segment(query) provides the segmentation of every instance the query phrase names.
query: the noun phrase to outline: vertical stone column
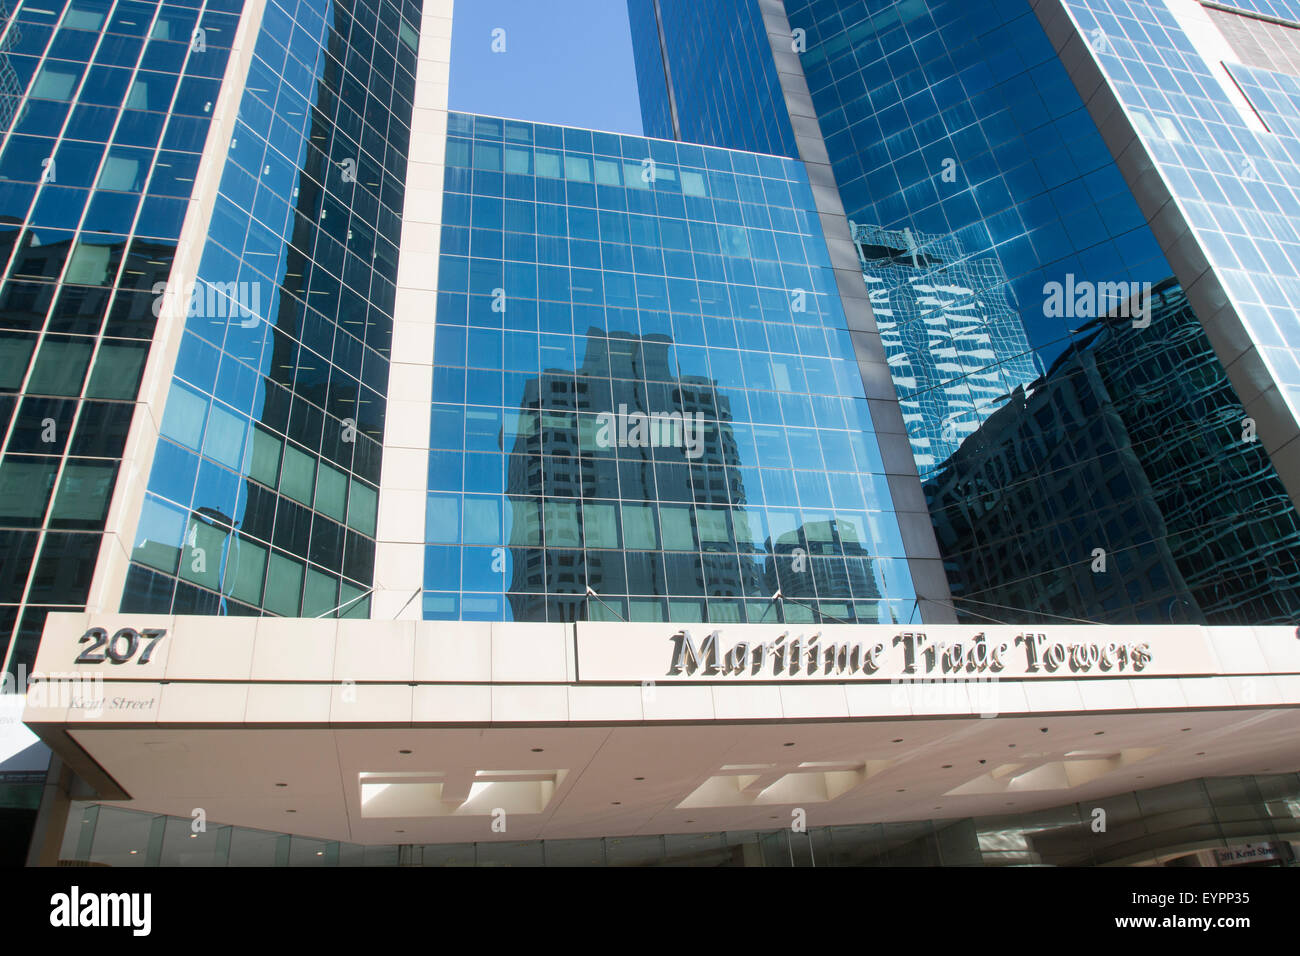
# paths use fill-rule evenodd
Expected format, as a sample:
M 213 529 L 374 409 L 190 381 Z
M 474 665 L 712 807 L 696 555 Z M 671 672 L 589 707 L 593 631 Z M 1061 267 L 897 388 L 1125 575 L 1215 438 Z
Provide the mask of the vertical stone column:
M 431 413 L 433 361 L 447 118 L 453 0 L 424 0 L 404 201 L 377 523 L 372 618 L 414 620 L 420 618 Z

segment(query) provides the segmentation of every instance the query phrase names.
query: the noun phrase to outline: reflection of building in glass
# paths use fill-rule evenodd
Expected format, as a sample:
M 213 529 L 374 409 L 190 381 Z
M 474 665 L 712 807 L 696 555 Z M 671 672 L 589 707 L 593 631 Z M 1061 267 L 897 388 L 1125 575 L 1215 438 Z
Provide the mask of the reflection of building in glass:
M 13 635 L 7 665 L 31 663 L 46 612 L 83 607 L 96 624 L 112 611 L 169 613 L 170 646 L 190 648 L 139 672 L 132 706 L 164 707 L 86 734 L 71 709 L 32 720 L 61 758 L 41 790 L 40 831 L 29 859 L 52 863 L 1291 863 L 1300 777 L 1226 777 L 1286 758 L 1288 707 L 1298 702 L 1282 680 L 1260 702 L 1273 724 L 1242 719 L 1249 702 L 1212 669 L 1238 637 L 1284 670 L 1293 627 L 1212 635 L 1194 702 L 1160 702 L 1198 731 L 1155 740 L 1126 674 L 1050 674 L 1070 695 L 1090 684 L 1119 760 L 1077 760 L 1096 711 L 1063 709 L 1041 737 L 1023 707 L 990 716 L 970 681 L 953 696 L 917 686 L 901 711 L 882 686 L 831 680 L 736 688 L 736 672 L 654 702 L 658 666 L 600 682 L 570 625 L 508 624 L 587 620 L 594 639 L 629 643 L 692 629 L 736 633 L 729 621 L 784 622 L 770 631 L 826 631 L 805 621 L 910 621 L 884 639 L 952 616 L 938 548 L 915 467 L 927 478 L 965 614 L 1031 621 L 1037 612 L 1122 621 L 1282 619 L 1295 611 L 1295 518 L 1262 451 L 1240 437 L 1241 409 L 1179 291 L 1162 287 L 1157 324 L 1141 331 L 1078 309 L 1080 323 L 1037 305 L 1046 281 L 1077 276 L 1096 286 L 1182 274 L 1193 305 L 1213 329 L 1233 327 L 1205 304 L 1223 264 L 1239 257 L 1228 306 L 1271 319 L 1256 343 L 1267 370 L 1232 355 L 1231 380 L 1300 396 L 1285 150 L 1142 111 L 1184 84 L 1190 101 L 1206 91 L 1169 19 L 1142 15 L 1160 0 L 628 0 L 647 129 L 680 142 L 447 111 L 452 1 L 304 0 L 298 4 L 22 4 L 25 37 L 7 50 L 34 100 L 47 105 L 12 116 L 0 152 L 0 633 Z M 1132 26 L 1138 58 L 1066 56 L 1090 104 L 1110 104 L 1091 71 L 1158 81 L 1115 86 L 1126 122 L 1107 121 L 1105 142 L 1070 83 L 1061 52 L 1096 6 Z M 161 315 L 153 350 L 156 278 L 259 290 L 254 314 Z M 1195 193 L 1155 216 L 1160 176 L 1134 190 L 1128 121 L 1161 165 L 1184 163 Z M 711 422 L 693 454 L 687 442 L 600 437 L 612 412 Z M 1259 121 L 1284 131 L 1300 105 L 1300 85 L 1272 81 L 1276 64 L 1240 74 Z M 222 776 L 207 835 L 192 832 L 194 766 Z M 760 829 L 809 796 L 826 818 L 806 833 Z M 46 634 L 42 664 L 70 660 L 81 622 L 55 620 Z M 456 759 L 458 738 L 505 719 L 531 738 L 478 734 L 476 763 Z M 875 224 L 858 235 L 880 340 L 847 233 L 847 218 Z M 251 39 L 229 68 L 203 52 L 236 31 Z M 973 758 L 1035 740 L 1005 773 Z M 647 789 L 600 783 L 626 779 L 637 740 Z M 398 723 L 408 760 L 378 764 Z M 913 773 L 879 770 L 905 739 Z M 193 615 L 280 615 L 305 620 L 199 621 Z M 366 686 L 357 701 L 323 685 L 356 676 Z M 189 752 L 136 745 L 165 729 Z M 1110 836 L 1089 826 L 1099 804 L 1114 812 Z M 509 808 L 511 833 L 496 835 L 484 817 Z M 298 810 L 263 799 L 277 777 Z M 78 801 L 131 798 L 141 813 Z M 294 777 L 307 763 L 340 779 Z
M 881 338 L 900 401 L 918 469 L 924 474 L 946 459 L 995 411 L 1014 389 L 1036 379 L 1041 372 L 1010 298 L 1006 274 L 997 258 L 969 258 L 956 238 L 857 224 L 854 233 Z
M 330 27 L 319 50 L 294 49 L 309 61 L 277 73 L 258 60 L 253 67 L 265 81 L 247 86 L 238 132 L 222 159 L 227 171 L 204 242 L 197 304 L 187 317 L 122 609 L 203 614 L 366 617 L 373 574 L 378 481 L 396 273 L 396 247 L 383 234 L 395 234 L 405 186 L 394 176 L 399 158 L 386 155 L 384 133 L 368 125 L 357 139 L 347 101 L 352 84 L 341 64 L 353 54 L 344 27 Z M 285 133 L 268 108 L 278 97 L 308 110 L 303 149 L 296 164 L 268 161 L 267 141 Z M 413 81 L 402 61 L 385 59 L 384 88 L 404 89 Z M 345 175 L 332 155 L 341 148 L 360 155 L 354 174 Z M 411 110 L 405 95 L 387 114 L 400 121 Z M 415 51 L 406 39 L 395 54 L 406 63 Z M 307 22 L 321 14 L 302 8 Z
M 764 526 L 764 510 L 749 505 L 728 395 L 706 376 L 680 374 L 673 368 L 671 339 L 659 334 L 608 333 L 593 328 L 587 331 L 585 351 L 575 376 L 554 367 L 524 382 L 519 412 L 510 415 L 498 441 L 505 451 L 506 553 L 499 562 L 510 616 L 515 620 L 670 619 L 689 613 L 714 621 L 870 621 L 893 618 L 882 601 L 897 567 L 871 553 L 867 544 L 888 534 L 874 515 L 832 515 L 774 529 L 765 540 L 754 533 Z M 690 454 L 686 444 L 651 447 L 602 439 L 599 416 L 620 408 L 705 417 L 699 449 Z M 493 507 L 488 499 L 466 494 L 465 541 L 470 544 L 481 523 L 474 510 Z M 465 561 L 492 561 L 492 551 L 466 548 Z M 788 603 L 771 601 L 779 588 Z
M 921 537 L 931 534 L 921 495 L 905 496 L 889 475 L 845 315 L 806 173 L 789 160 L 736 153 L 452 113 L 449 126 L 438 284 L 422 605 L 425 619 L 570 621 L 576 614 L 639 621 L 722 622 L 773 619 L 772 593 L 764 578 L 768 544 L 809 523 L 850 521 L 878 559 L 879 607 L 856 609 L 858 619 L 915 614 L 914 564 L 941 587 L 939 554 L 923 566 L 904 546 L 899 499 Z M 601 447 L 601 417 L 624 413 L 705 421 L 699 448 L 657 441 Z M 784 606 L 785 619 L 813 621 L 820 614 L 842 619 L 852 594 L 828 581 L 815 600 Z M 891 461 L 911 456 L 900 427 L 887 433 Z M 643 179 L 642 156 L 654 157 L 655 177 Z
M 1273 500 L 1280 480 L 1298 500 L 1293 439 L 1300 380 L 1297 340 L 1295 149 L 1300 83 L 1293 71 L 1295 30 L 1244 8 L 1276 13 L 1274 2 L 1227 4 L 1214 11 L 1142 0 L 1065 0 L 1023 5 L 1013 13 L 994 0 L 881 2 L 868 11 L 809 0 L 784 0 L 791 29 L 803 31 L 808 49 L 798 56 L 847 215 L 859 226 L 863 263 L 920 471 L 941 498 L 935 511 L 957 590 L 976 597 L 1001 587 L 1005 605 L 1087 619 L 1130 620 L 1129 609 L 1144 605 L 1143 620 L 1167 621 L 1182 614 L 1247 620 L 1250 606 L 1274 621 L 1294 599 L 1289 556 L 1294 513 Z M 967 363 L 949 339 L 899 319 L 901 296 L 910 311 L 917 295 L 906 273 L 924 276 L 933 234 L 950 237 L 963 257 L 991 263 L 1005 290 L 982 298 L 1018 313 L 1005 343 L 993 335 L 986 361 Z M 1174 355 L 1189 347 L 1099 327 L 1038 307 L 1044 285 L 1076 276 L 1098 287 L 1114 282 L 1156 282 L 1172 274 L 1184 281 L 1191 303 L 1177 306 L 1175 325 L 1205 348 L 1188 361 L 1202 378 L 1178 386 Z M 1079 537 L 1108 538 L 1137 557 L 1122 587 L 1093 576 Z M 1268 517 L 1233 519 L 1234 506 L 1198 491 L 1200 481 L 1222 481 Z M 1271 431 L 1251 450 L 1230 441 L 1227 408 Z M 1195 398 L 1162 414 L 1137 415 L 1148 393 Z M 1003 364 L 1032 347 L 1038 368 L 1005 375 Z M 1144 367 L 1108 349 L 1165 350 Z M 1214 329 L 1225 375 L 1188 308 Z M 1194 410 L 1196 400 L 1223 410 L 1224 422 Z M 945 390 L 966 381 L 988 387 L 971 394 Z M 1218 589 L 1204 584 L 1211 567 L 1226 576 Z M 979 278 L 970 275 L 953 283 L 983 293 Z M 1165 174 L 1153 177 L 1137 155 L 1147 155 Z M 1109 38 L 1104 50 L 1086 40 L 1095 32 Z M 995 374 L 987 381 L 969 374 L 983 365 Z M 962 488 L 983 497 L 959 504 Z M 1138 481 L 1112 492 L 1106 481 Z M 985 415 L 969 412 L 992 397 Z M 1270 579 L 1281 594 L 1264 598 Z M 1061 58 L 1072 45 L 1086 55 Z M 1277 519 L 1275 536 L 1260 530 Z M 1278 450 L 1268 465 L 1262 448 Z
M 10 129 L 18 110 L 23 91 L 21 83 L 10 59 L 9 52 L 22 37 L 18 22 L 13 22 L 0 45 L 0 129 Z M 0 1 L 0 29 L 12 16 L 7 3 Z
M 1157 3 L 1152 0 L 1053 0 L 1033 8 L 1057 50 L 1103 31 L 1109 38 L 1109 48 L 1079 61 L 1063 60 L 1115 156 L 1147 155 L 1151 164 L 1119 162 L 1198 314 L 1218 331 L 1214 339 L 1231 381 L 1264 431 L 1260 441 L 1274 451 L 1273 465 L 1295 504 L 1300 506 L 1300 467 L 1292 446 L 1300 427 L 1300 257 L 1300 207 L 1295 200 L 1295 185 L 1300 179 L 1300 9 L 1293 0 L 1235 0 L 1225 3 Z M 1099 85 L 1109 88 L 1111 96 L 1095 97 Z
M 822 609 L 831 621 L 829 602 L 841 601 L 842 613 L 833 616 L 846 623 L 877 623 L 878 617 L 875 603 L 882 595 L 873 561 L 862 533 L 852 522 L 832 519 L 827 521 L 807 522 L 793 532 L 786 532 L 773 541 L 769 539 L 765 575 L 766 586 L 774 593 L 779 589 L 786 600 L 801 602 L 822 598 Z
M 256 424 L 236 520 L 209 520 L 208 535 L 228 535 L 223 572 L 199 583 L 220 594 L 220 613 L 255 614 L 257 609 L 296 616 L 300 590 L 303 616 L 365 617 L 369 609 L 374 549 L 368 522 L 358 520 L 360 498 L 371 492 L 348 474 L 349 467 L 360 474 L 377 475 L 384 404 L 367 400 L 359 379 L 367 345 L 386 347 L 392 319 L 383 309 L 339 308 L 335 301 L 349 298 L 347 290 L 307 252 L 315 243 L 345 245 L 369 240 L 361 225 L 349 228 L 346 216 L 327 214 L 335 200 L 320 184 L 330 179 L 324 154 L 312 153 L 298 173 L 293 190 L 294 229 L 285 249 L 280 283 L 261 316 L 243 316 L 240 321 L 253 324 L 255 335 L 227 337 L 226 349 L 266 377 L 251 402 Z M 323 144 L 340 135 L 335 125 L 314 110 L 310 135 Z M 313 441 L 298 440 L 322 457 L 316 462 L 279 433 L 305 432 Z M 314 87 L 318 103 L 334 99 L 329 74 Z M 262 586 L 267 570 L 292 582 L 288 590 Z M 372 386 L 383 387 L 387 365 L 372 362 Z M 217 597 L 204 591 L 205 613 L 216 613 Z M 385 263 L 375 262 L 376 275 L 383 275 Z M 181 564 L 180 577 L 194 581 Z
M 738 459 L 728 399 L 708 377 L 673 374 L 670 337 L 587 330 L 585 353 L 575 375 L 551 368 L 524 384 L 520 422 L 507 466 L 507 494 L 513 519 L 509 602 L 515 620 L 545 620 L 546 594 L 567 620 L 583 618 L 588 586 L 606 603 L 589 609 L 592 617 L 624 608 L 624 595 L 643 595 L 643 603 L 672 598 L 741 598 L 762 593 L 758 564 L 737 557 L 729 525 L 729 507 L 746 502 L 739 470 L 723 466 Z M 686 442 L 653 446 L 619 443 L 617 426 L 601 438 L 599 416 L 620 410 L 680 414 L 685 421 L 701 414 L 704 424 L 698 447 L 688 450 Z
M 1154 289 L 1150 328 L 1134 328 L 1131 320 L 1107 318 L 1087 324 L 1084 338 L 1027 391 L 1020 389 L 937 471 L 925 486 L 956 595 L 1005 606 L 1067 616 L 1078 607 L 1095 608 L 1097 618 L 1149 622 L 1265 623 L 1291 621 L 1300 610 L 1300 524 L 1260 442 L 1242 441 L 1244 412 L 1180 287 L 1171 279 Z

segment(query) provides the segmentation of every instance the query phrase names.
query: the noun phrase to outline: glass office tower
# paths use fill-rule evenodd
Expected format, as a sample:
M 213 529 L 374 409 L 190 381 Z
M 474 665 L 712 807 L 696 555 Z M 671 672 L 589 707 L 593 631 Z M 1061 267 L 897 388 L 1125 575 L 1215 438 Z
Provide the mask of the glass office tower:
M 131 481 L 146 486 L 121 599 L 122 610 L 303 616 L 367 612 L 389 348 L 417 32 L 398 6 L 298 5 L 292 17 L 273 4 L 262 17 L 233 124 L 199 183 L 216 189 L 207 228 L 193 248 L 197 270 L 176 264 L 178 241 L 240 14 L 239 4 L 86 3 L 21 6 L 6 25 L 7 64 L 26 88 L 0 155 L 8 238 L 3 304 L 6 406 L 3 614 L 10 672 L 30 665 L 47 610 L 84 606 L 144 366 L 159 316 L 171 308 L 184 324 L 168 345 L 176 354 L 151 468 Z
M 449 124 L 434 363 L 423 612 L 430 618 L 537 621 L 903 621 L 916 613 L 916 598 L 885 472 L 806 173 L 797 160 L 452 113 Z
M 4 19 L 2 76 L 8 120 L 0 162 L 0 214 L 6 270 L 0 293 L 0 340 L 3 344 L 0 405 L 6 432 L 0 472 L 0 619 L 7 673 L 30 669 L 47 612 L 84 606 L 156 322 L 155 285 L 165 284 L 175 261 L 182 226 L 239 16 L 240 3 L 77 2 L 19 5 Z
M 1292 390 L 1297 213 L 1293 112 L 1299 15 L 1293 5 L 1203 5 L 1193 0 L 1132 0 L 1119 7 L 1085 0 L 1055 3 L 787 0 L 788 31 L 776 4 L 762 4 L 777 68 L 805 77 L 811 104 L 797 100 L 796 113 L 814 114 L 846 213 L 855 226 L 863 268 L 958 608 L 973 620 L 1021 615 L 1117 622 L 1292 620 L 1300 606 L 1300 520 L 1294 508 Z M 1096 330 L 1133 319 L 1131 293 L 1148 304 L 1127 338 L 1152 366 L 1199 376 L 1180 393 L 1153 382 L 1139 395 L 1056 386 L 1079 378 L 1076 357 L 1097 347 Z M 679 125 L 706 124 L 712 143 L 733 144 L 737 123 L 717 123 L 695 85 L 673 90 Z M 1159 395 L 1177 403 L 1177 430 L 1139 428 L 1134 414 L 1108 410 Z M 692 17 L 696 36 L 708 34 L 707 17 L 690 4 L 657 0 L 664 23 Z M 1231 597 L 1187 589 L 1181 574 L 1220 577 Z M 1044 446 L 1028 437 L 1067 413 L 1074 425 Z M 1226 472 L 1234 475 L 1232 496 L 1199 495 Z M 1179 492 L 1166 491 L 1169 459 L 1179 460 Z M 648 83 L 642 110 L 652 116 L 659 97 Z M 1177 308 L 1155 289 L 1186 289 Z M 1069 290 L 1069 307 L 1054 306 L 1052 289 Z M 1014 451 L 1015 467 L 991 467 Z M 651 41 L 632 19 L 638 46 Z M 1114 559 L 1094 568 L 1098 549 Z
M 0 10 L 0 233 L 7 235 L 1 293 L 0 622 L 11 685 L 24 681 L 51 610 L 163 618 L 237 643 L 253 620 L 302 651 L 362 624 L 394 640 L 368 656 L 401 655 L 405 634 L 515 636 L 538 661 L 557 632 L 577 650 L 579 625 L 616 637 L 699 628 L 1056 621 L 1250 625 L 1293 621 L 1300 604 L 1300 469 L 1289 429 L 1297 205 L 1292 187 L 1297 12 L 1283 3 L 1236 12 L 1182 0 L 998 2 L 994 0 L 628 0 L 646 136 L 619 135 L 448 110 L 451 0 L 58 0 Z M 819 829 L 805 839 L 751 830 L 629 837 L 419 845 L 394 834 L 365 845 L 227 819 L 200 836 L 173 805 L 155 814 L 83 800 L 44 835 L 47 857 L 124 864 L 550 863 L 995 862 L 1149 862 L 1196 841 L 1188 832 L 1080 847 L 1086 808 L 1061 795 L 1016 818 L 920 810 L 910 822 Z M 1146 801 L 1197 811 L 1198 827 L 1237 814 L 1236 836 L 1290 844 L 1296 776 L 1253 764 L 1230 784 L 1176 775 L 1176 791 L 1115 782 L 1106 793 L 1118 818 L 1142 821 Z M 393 717 L 443 745 L 445 726 L 540 721 L 558 692 L 547 686 L 502 718 L 492 685 L 515 664 L 490 650 L 489 679 L 426 680 L 441 705 L 487 694 L 487 716 Z M 723 763 L 709 782 L 883 773 L 800 758 L 795 765 Z M 554 794 L 566 770 L 543 779 L 521 761 L 492 770 Z M 280 677 L 306 698 L 345 672 L 310 678 L 289 668 Z M 769 687 L 782 708 L 770 734 L 803 705 Z M 260 723 L 250 703 L 218 734 Z M 444 803 L 457 785 L 439 770 L 433 786 Z M 1226 48 L 1230 81 L 1210 75 Z
M 138 2 L 134 0 L 63 0 L 9 5 L 0 12 L 0 212 L 5 270 L 0 292 L 0 399 L 5 439 L 0 464 L 0 630 L 5 648 L 6 693 L 25 688 L 47 613 L 96 605 L 134 612 L 367 616 L 397 261 L 420 17 L 419 5 L 347 3 Z M 230 54 L 242 26 L 243 58 Z
M 81 0 L 73 3 L 7 4 L 0 8 L 0 251 L 4 264 L 0 295 L 0 424 L 4 425 L 0 463 L 0 627 L 6 695 L 23 692 L 48 612 L 85 607 L 116 480 L 123 472 L 124 450 L 156 322 L 154 286 L 168 280 L 240 12 L 239 1 L 202 3 L 108 2 Z M 13 751 L 8 736 L 0 780 L 0 815 L 8 857 L 21 860 L 44 777 L 44 760 Z
M 792 157 L 797 157 L 794 129 L 785 106 L 775 62 L 769 50 L 759 5 L 751 0 L 724 0 L 696 5 L 648 0 L 629 0 L 628 4 L 644 131 L 648 136 Z
M 192 289 L 125 582 L 121 610 L 166 613 L 368 617 L 374 540 L 404 185 L 415 68 L 417 12 L 394 4 L 340 6 L 323 0 L 287 11 L 268 5 L 253 51 Z
M 0 169 L 9 239 L 2 303 L 8 428 L 3 457 L 3 624 L 10 685 L 27 679 L 49 610 L 104 610 L 131 614 L 364 619 L 414 613 L 428 620 L 881 623 L 950 617 L 912 461 L 898 453 L 901 425 L 882 448 L 877 426 L 899 415 L 882 376 L 865 377 L 853 339 L 865 303 L 851 242 L 826 234 L 825 205 L 799 160 L 772 58 L 756 49 L 763 22 L 746 4 L 715 10 L 717 28 L 735 34 L 713 61 L 679 64 L 679 82 L 738 62 L 746 67 L 709 107 L 710 118 L 737 117 L 745 151 L 443 112 L 437 134 L 413 134 L 418 56 L 434 57 L 449 35 L 449 4 L 329 2 L 222 4 L 76 0 L 20 6 L 4 20 L 0 90 L 8 117 Z M 419 499 L 408 496 L 409 434 L 423 403 Z M 427 354 L 409 347 L 414 326 L 437 318 Z M 437 281 L 427 312 L 411 303 L 427 273 Z M 424 401 L 411 401 L 411 369 L 428 369 Z M 667 23 L 660 51 L 675 49 L 688 23 Z M 401 602 L 398 582 L 413 558 L 417 588 Z M 412 223 L 428 221 L 436 235 L 411 242 Z M 412 176 L 439 198 L 406 194 Z M 668 137 L 705 128 L 669 124 Z M 436 183 L 419 171 L 434 156 Z M 437 248 L 429 274 L 418 256 Z M 761 111 L 733 110 L 757 97 Z

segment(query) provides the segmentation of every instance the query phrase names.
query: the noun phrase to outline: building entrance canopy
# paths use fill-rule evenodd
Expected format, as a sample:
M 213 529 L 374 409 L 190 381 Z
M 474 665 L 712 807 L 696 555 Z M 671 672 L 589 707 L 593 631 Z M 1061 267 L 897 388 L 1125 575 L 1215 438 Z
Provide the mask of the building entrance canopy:
M 48 620 L 23 719 L 102 798 L 153 812 L 360 843 L 430 843 L 773 828 L 803 817 L 810 826 L 969 816 L 1045 807 L 1198 777 L 1291 771 L 1300 757 L 1300 644 L 1292 628 L 902 625 L 537 624 L 54 614 Z

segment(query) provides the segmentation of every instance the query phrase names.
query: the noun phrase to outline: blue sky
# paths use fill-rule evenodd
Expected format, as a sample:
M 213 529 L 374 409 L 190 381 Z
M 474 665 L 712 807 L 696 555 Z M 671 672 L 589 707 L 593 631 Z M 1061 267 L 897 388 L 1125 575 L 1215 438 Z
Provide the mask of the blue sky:
M 454 10 L 450 89 L 450 109 L 638 135 L 642 132 L 626 5 L 622 0 L 474 0 L 457 3 Z M 504 30 L 505 52 L 493 52 L 493 30 Z

